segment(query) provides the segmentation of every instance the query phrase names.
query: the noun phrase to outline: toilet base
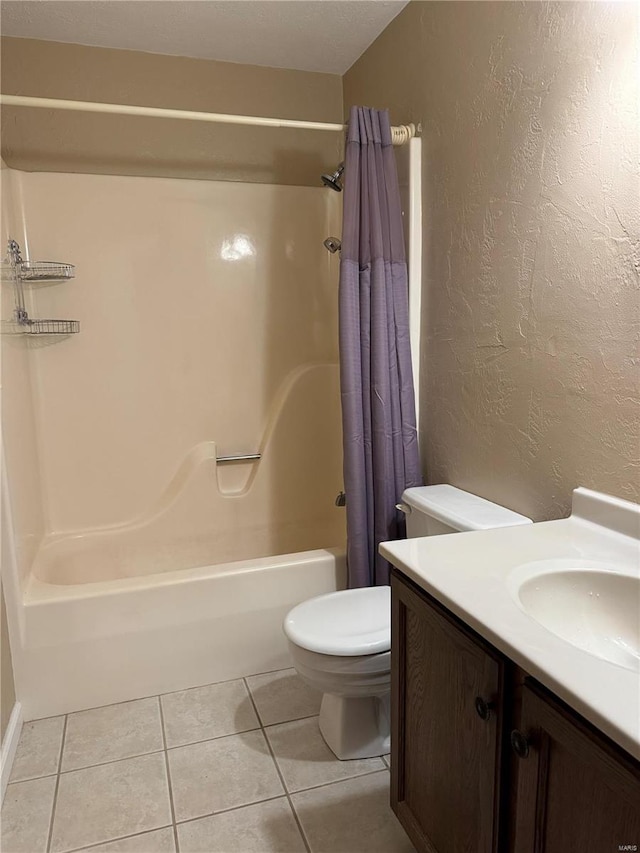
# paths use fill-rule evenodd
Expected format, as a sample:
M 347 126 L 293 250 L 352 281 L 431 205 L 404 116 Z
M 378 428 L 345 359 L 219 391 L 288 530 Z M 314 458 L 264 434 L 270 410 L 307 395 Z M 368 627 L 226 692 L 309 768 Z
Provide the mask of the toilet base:
M 382 696 L 356 697 L 343 697 L 325 693 L 322 699 L 319 720 L 320 731 L 325 741 L 337 758 L 343 760 L 368 758 L 386 755 L 390 750 L 390 692 Z

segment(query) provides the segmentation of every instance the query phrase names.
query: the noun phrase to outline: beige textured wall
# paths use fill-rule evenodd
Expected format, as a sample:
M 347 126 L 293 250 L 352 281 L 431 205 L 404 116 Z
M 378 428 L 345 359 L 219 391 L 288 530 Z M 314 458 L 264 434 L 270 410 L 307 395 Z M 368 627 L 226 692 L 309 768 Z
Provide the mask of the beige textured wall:
M 0 740 L 4 738 L 6 727 L 15 702 L 15 691 L 11 653 L 9 643 L 4 595 L 0 582 L 0 701 Z
M 336 167 L 341 155 L 341 134 L 267 128 L 242 127 L 135 117 L 109 116 L 3 107 L 2 153 L 8 166 L 25 170 L 166 176 L 318 186 L 320 173 Z M 342 85 L 340 76 L 315 73 L 25 39 L 2 38 L 2 89 L 3 93 L 319 121 L 340 122 L 342 117 Z
M 429 482 L 448 481 L 540 520 L 568 513 L 572 488 L 582 485 L 632 499 L 640 497 L 637 457 L 640 437 L 638 419 L 639 234 L 638 3 L 413 2 L 397 17 L 344 78 L 344 102 L 389 107 L 393 122 L 422 121 L 424 144 L 424 299 L 422 377 L 422 439 Z

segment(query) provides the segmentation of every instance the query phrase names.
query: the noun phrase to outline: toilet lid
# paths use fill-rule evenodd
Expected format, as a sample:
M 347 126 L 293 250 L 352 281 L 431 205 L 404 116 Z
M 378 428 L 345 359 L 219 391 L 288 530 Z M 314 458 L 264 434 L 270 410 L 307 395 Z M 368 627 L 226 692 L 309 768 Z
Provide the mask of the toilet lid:
M 379 653 L 390 650 L 390 586 L 378 586 L 369 588 L 341 591 L 316 597 L 302 603 L 291 610 L 284 622 L 285 635 L 295 644 L 310 651 L 340 656 L 353 656 Z

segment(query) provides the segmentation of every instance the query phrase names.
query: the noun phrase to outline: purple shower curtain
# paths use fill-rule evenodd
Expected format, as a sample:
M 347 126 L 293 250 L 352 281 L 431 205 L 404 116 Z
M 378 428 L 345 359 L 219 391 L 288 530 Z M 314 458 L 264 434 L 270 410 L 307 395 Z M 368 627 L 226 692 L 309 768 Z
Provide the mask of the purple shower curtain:
M 421 484 L 409 335 L 407 266 L 405 259 L 399 187 L 388 112 L 352 106 L 347 135 L 344 190 L 344 212 L 339 295 L 339 319 L 345 491 L 346 495 L 348 584 L 350 588 L 389 584 L 389 565 L 378 553 L 379 542 L 404 536 L 404 516 L 394 508 L 405 488 Z

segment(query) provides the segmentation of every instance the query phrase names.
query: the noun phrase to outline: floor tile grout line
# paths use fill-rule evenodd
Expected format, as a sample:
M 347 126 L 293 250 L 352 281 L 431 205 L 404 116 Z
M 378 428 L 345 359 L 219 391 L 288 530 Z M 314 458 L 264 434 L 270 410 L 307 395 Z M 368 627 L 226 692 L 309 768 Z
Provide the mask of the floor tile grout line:
M 72 773 L 76 773 L 125 761 L 127 761 L 145 757 L 152 755 L 157 755 L 164 752 L 164 748 L 160 748 L 148 752 L 138 753 L 104 761 L 93 764 L 81 766 L 60 771 L 59 775 L 64 776 Z
M 43 722 L 50 720 L 57 719 L 62 719 L 69 714 L 65 712 L 66 713 L 61 713 L 48 715 L 44 717 L 39 717 L 32 719 L 27 720 L 23 720 L 23 728 L 27 729 L 26 728 L 32 724 Z
M 57 714 L 32 720 L 28 722 L 39 722 L 57 717 L 64 716 L 68 717 L 100 710 L 120 705 L 132 704 L 136 702 L 146 701 L 157 697 L 164 694 L 153 693 L 148 695 L 131 699 L 125 699 L 114 702 L 109 702 L 102 705 L 87 707 L 89 708 L 81 708 L 75 711 L 69 711 L 63 714 Z
M 92 844 L 74 848 L 64 851 L 64 853 L 78 853 L 78 851 L 90 850 L 96 847 L 145 835 L 152 832 L 173 828 L 172 824 L 167 824 L 162 826 L 151 829 L 143 830 L 139 832 L 128 835 L 120 836 L 92 843 Z
M 175 850 L 179 853 L 179 844 L 176 821 L 176 815 L 168 753 L 167 746 L 165 726 L 164 711 L 160 695 L 158 697 L 158 705 L 160 717 L 160 723 L 164 750 L 163 751 L 164 756 L 171 816 Z
M 284 720 L 272 723 L 268 723 L 263 726 L 265 730 L 267 729 L 285 725 L 292 723 L 319 717 L 319 711 L 316 713 Z
M 290 793 L 292 797 L 300 794 L 305 793 L 334 785 L 352 781 L 387 771 L 387 767 L 382 767 L 352 776 L 347 777 L 299 789 Z
M 203 739 L 203 740 L 192 741 L 166 747 L 167 752 L 175 750 L 203 744 L 211 741 L 215 741 L 230 737 L 241 735 L 263 730 L 263 726 L 259 726 L 249 729 L 244 729 L 240 731 L 236 731 L 225 734 Z
M 257 705 L 247 681 L 247 677 L 243 677 L 243 681 L 247 690 L 248 696 L 251 704 L 253 708 L 260 725 L 260 728 L 265 736 L 265 740 L 267 740 L 265 732 L 265 726 L 262 721 L 262 719 L 258 710 Z
M 289 667 L 280 668 L 259 673 L 254 673 L 243 677 L 246 679 L 258 677 L 264 675 L 271 675 L 278 672 L 292 671 L 295 668 L 292 666 L 287 666 Z
M 53 836 L 53 830 L 57 806 L 58 795 L 60 782 L 61 770 L 66 738 L 68 719 L 68 715 L 64 715 L 64 720 L 58 760 L 58 764 L 52 804 L 46 848 L 46 853 L 50 853 Z
M 23 778 L 16 779 L 12 780 L 7 783 L 7 790 L 11 785 L 21 784 L 25 782 L 36 781 L 42 779 L 54 777 L 58 775 L 58 771 L 57 771 L 41 774 L 43 775 L 30 776 Z
M 182 826 L 185 824 L 195 822 L 199 820 L 206 819 L 258 805 L 286 798 L 286 793 L 281 793 L 274 796 L 265 798 L 259 800 L 225 808 L 177 821 L 175 826 Z
M 243 683 L 248 695 L 251 704 L 258 721 L 260 728 L 264 731 L 265 726 L 249 685 L 248 682 L 248 678 L 253 676 L 249 676 L 247 677 L 243 677 Z
M 302 839 L 306 849 L 307 853 L 311 853 L 311 848 L 310 843 L 304 830 L 300 819 L 296 811 L 290 795 L 287 792 L 287 800 L 293 819 L 297 826 Z
M 311 848 L 308 840 L 296 811 L 295 810 L 283 776 L 279 766 L 269 739 L 263 725 L 262 730 L 263 736 L 268 749 L 271 756 L 286 797 L 290 809 L 306 850 L 306 853 L 311 853 Z M 250 700 L 257 715 L 258 710 L 246 678 L 244 680 L 249 694 Z

